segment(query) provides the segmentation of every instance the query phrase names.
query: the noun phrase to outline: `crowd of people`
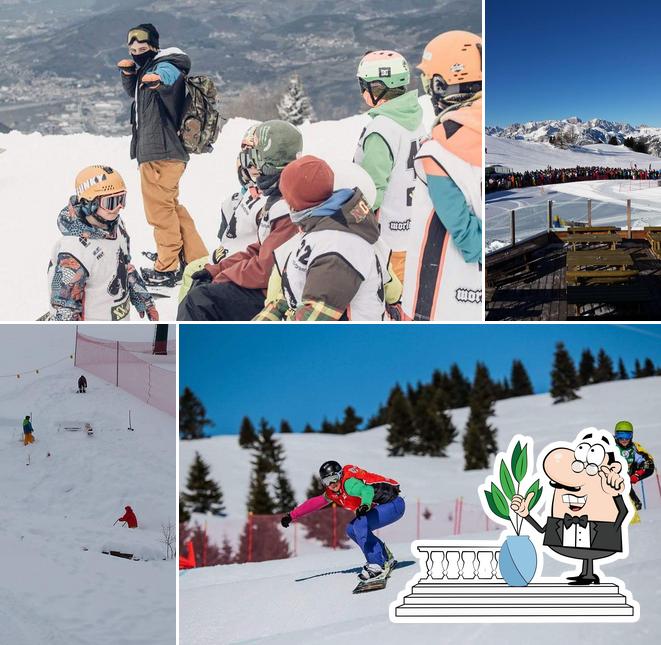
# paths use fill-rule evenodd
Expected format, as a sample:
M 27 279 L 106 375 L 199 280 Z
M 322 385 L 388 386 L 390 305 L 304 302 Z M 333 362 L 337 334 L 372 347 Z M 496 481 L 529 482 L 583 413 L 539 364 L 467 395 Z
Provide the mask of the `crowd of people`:
M 597 166 L 584 167 L 580 166 L 569 168 L 553 168 L 549 166 L 545 169 L 520 172 L 513 172 L 506 174 L 495 174 L 489 177 L 486 182 L 486 192 L 492 192 L 512 189 L 563 183 L 594 180 L 654 180 L 661 179 L 661 170 L 649 168 L 645 169 L 636 167 L 630 168 L 616 168 Z
M 132 305 L 141 317 L 159 320 L 153 289 L 181 285 L 177 320 L 476 320 L 481 318 L 482 38 L 464 31 L 443 32 L 427 44 L 417 67 L 437 118 L 430 133 L 425 129 L 417 90 L 410 90 L 411 74 L 407 60 L 396 51 L 370 51 L 360 60 L 356 76 L 371 120 L 356 143 L 354 162 L 332 167 L 323 159 L 302 153 L 305 145 L 300 129 L 285 121 L 272 120 L 250 127 L 237 151 L 238 190 L 222 203 L 218 240 L 207 246 L 198 233 L 192 216 L 179 201 L 179 184 L 192 152 L 202 152 L 184 145 L 186 110 L 190 110 L 190 58 L 176 46 L 161 50 L 158 31 L 152 24 L 142 24 L 128 31 L 127 44 L 131 58 L 118 62 L 123 88 L 133 98 L 131 158 L 137 160 L 146 220 L 153 227 L 156 246 L 152 266 L 136 270 L 131 261 L 128 232 L 119 214 L 126 202 L 126 187 L 120 174 L 105 165 L 91 166 L 78 173 L 74 194 L 57 219 L 62 235 L 52 254 L 48 270 L 51 320 L 120 320 L 128 317 Z

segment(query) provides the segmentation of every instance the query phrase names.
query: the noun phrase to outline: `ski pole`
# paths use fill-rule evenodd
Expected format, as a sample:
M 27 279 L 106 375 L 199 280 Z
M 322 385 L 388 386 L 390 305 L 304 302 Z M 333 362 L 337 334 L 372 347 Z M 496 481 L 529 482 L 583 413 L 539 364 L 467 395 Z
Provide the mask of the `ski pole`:
M 113 524 L 113 526 L 115 526 L 119 520 L 118 518 Z
M 644 481 L 641 480 L 640 483 L 641 487 L 642 499 L 643 505 L 643 509 L 647 510 L 646 509 L 646 499 L 645 490 Z

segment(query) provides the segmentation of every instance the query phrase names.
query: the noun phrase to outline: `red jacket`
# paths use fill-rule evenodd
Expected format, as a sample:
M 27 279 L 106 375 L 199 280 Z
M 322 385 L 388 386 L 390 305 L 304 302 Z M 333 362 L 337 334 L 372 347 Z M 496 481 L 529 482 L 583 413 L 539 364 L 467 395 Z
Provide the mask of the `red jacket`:
M 399 483 L 395 480 L 378 474 L 373 473 L 352 465 L 345 465 L 342 470 L 342 475 L 340 485 L 340 489 L 337 493 L 327 487 L 324 492 L 324 496 L 328 501 L 336 503 L 339 506 L 351 511 L 355 511 L 360 506 L 362 502 L 359 497 L 352 496 L 347 493 L 344 486 L 346 481 L 351 478 L 355 478 L 368 485 L 387 484 L 393 487 L 398 487 Z
M 138 523 L 137 518 L 130 506 L 126 506 L 124 515 L 117 520 L 122 521 L 127 523 L 128 528 L 138 528 Z

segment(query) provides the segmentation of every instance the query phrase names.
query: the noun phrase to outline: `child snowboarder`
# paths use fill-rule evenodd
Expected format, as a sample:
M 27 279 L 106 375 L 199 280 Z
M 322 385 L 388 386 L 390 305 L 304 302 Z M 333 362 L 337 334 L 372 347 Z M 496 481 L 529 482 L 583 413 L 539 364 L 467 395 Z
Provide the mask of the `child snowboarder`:
M 86 379 L 84 375 L 81 375 L 78 380 L 78 392 L 81 393 L 86 393 L 87 383 Z
M 415 184 L 413 161 L 419 146 L 418 142 L 426 133 L 422 122 L 423 114 L 418 98 L 418 90 L 407 91 L 410 80 L 410 71 L 406 59 L 399 53 L 392 51 L 374 51 L 366 54 L 360 62 L 357 73 L 363 99 L 371 109 L 367 113 L 372 119 L 361 135 L 354 160 L 370 174 L 377 188 L 377 197 L 373 206 L 378 215 L 381 236 L 386 245 L 392 249 L 392 267 L 400 281 L 404 282 L 406 253 L 411 229 L 412 207 L 412 195 Z
M 31 422 L 31 419 L 29 415 L 27 415 L 23 421 L 24 443 L 24 447 L 34 442 L 33 432 L 34 432 Z
M 104 320 L 122 320 L 128 318 L 132 303 L 142 319 L 146 314 L 149 320 L 158 321 L 158 312 L 142 278 L 131 263 L 130 252 L 130 239 L 119 213 L 126 203 L 126 188 L 122 177 L 110 167 L 97 165 L 84 168 L 77 176 L 75 182 L 76 193 L 58 216 L 58 227 L 63 237 L 55 244 L 48 270 L 48 281 L 50 297 L 50 319 L 61 321 Z
M 121 517 L 116 520 L 116 522 L 126 522 L 128 528 L 138 528 L 138 523 L 137 518 L 131 507 L 132 506 L 125 506 L 125 514 Z
M 651 455 L 638 443 L 633 441 L 633 425 L 628 421 L 618 421 L 615 427 L 614 432 L 615 441 L 619 449 L 621 454 L 628 463 L 628 473 L 632 484 L 630 494 L 631 499 L 637 511 L 642 509 L 642 502 L 634 490 L 633 485 L 652 475 L 655 469 L 654 461 Z
M 335 190 L 335 174 L 326 162 L 309 154 L 291 163 L 283 170 L 280 181 L 281 192 L 292 210 L 290 217 L 303 233 L 275 251 L 275 268 L 281 292 L 255 319 L 260 320 L 278 319 L 278 311 L 285 310 L 284 317 L 293 320 L 313 321 L 352 320 L 376 321 L 383 320 L 386 314 L 385 284 L 392 281 L 388 273 L 389 249 L 379 242 L 379 228 L 367 198 L 354 181 L 348 187 Z M 396 296 L 397 301 L 401 293 L 401 287 Z
M 341 466 L 337 461 L 327 461 L 319 468 L 319 476 L 325 489 L 324 494 L 307 500 L 281 518 L 282 527 L 287 528 L 291 522 L 334 503 L 341 507 L 354 512 L 356 516 L 347 526 L 346 533 L 361 549 L 367 561 L 359 575 L 360 580 L 369 580 L 379 577 L 388 577 L 394 562 L 394 557 L 384 542 L 374 535 L 373 531 L 398 521 L 405 513 L 405 503 L 400 494 L 400 487 L 397 481 L 362 469 L 352 465 Z
M 417 183 L 413 196 L 413 213 L 411 240 L 408 263 L 412 270 L 406 273 L 402 308 L 413 320 L 481 320 L 482 314 L 482 189 L 482 43 L 480 37 L 464 31 L 452 31 L 437 36 L 426 46 L 419 66 L 423 84 L 437 116 L 431 134 L 423 141 L 414 161 Z

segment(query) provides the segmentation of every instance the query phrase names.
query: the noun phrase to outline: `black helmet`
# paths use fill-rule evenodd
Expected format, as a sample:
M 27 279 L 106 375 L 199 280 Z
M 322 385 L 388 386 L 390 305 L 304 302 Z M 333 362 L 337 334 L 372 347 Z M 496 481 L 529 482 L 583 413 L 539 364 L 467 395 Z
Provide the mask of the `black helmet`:
M 331 460 L 323 463 L 319 470 L 319 476 L 323 485 L 327 486 L 332 483 L 339 481 L 342 473 L 342 466 L 336 461 Z

